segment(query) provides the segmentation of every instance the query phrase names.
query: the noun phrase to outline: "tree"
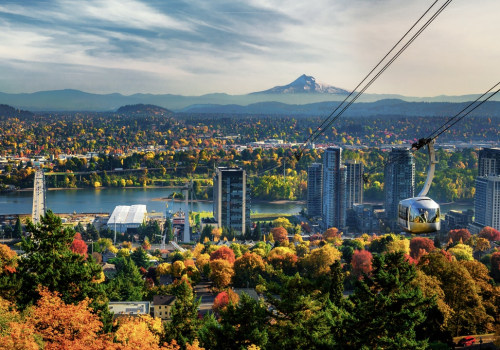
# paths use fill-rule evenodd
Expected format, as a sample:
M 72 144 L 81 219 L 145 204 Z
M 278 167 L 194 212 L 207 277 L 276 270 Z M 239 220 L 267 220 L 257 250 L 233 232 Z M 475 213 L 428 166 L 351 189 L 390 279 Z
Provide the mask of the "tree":
M 106 286 L 107 294 L 110 300 L 117 301 L 127 301 L 142 300 L 145 290 L 145 284 L 141 274 L 138 268 L 130 257 L 124 257 L 122 258 L 116 258 L 115 263 L 117 271 L 116 277 L 111 280 Z
M 434 242 L 428 238 L 422 237 L 415 237 L 410 240 L 410 256 L 414 259 L 418 261 L 419 260 L 421 256 L 430 252 L 435 249 Z
M 407 262 L 401 252 L 384 254 L 373 257 L 373 269 L 372 274 L 357 282 L 355 292 L 350 299 L 352 303 L 352 318 L 348 318 L 345 325 L 347 336 L 341 340 L 343 347 L 359 349 L 373 349 L 377 348 L 392 349 L 422 349 L 426 347 L 427 343 L 416 339 L 415 328 L 424 323 L 432 300 L 424 297 L 420 289 L 410 285 L 416 275 L 415 267 Z
M 500 252 L 496 252 L 492 254 L 491 259 L 491 275 L 496 282 L 500 282 Z
M 87 258 L 87 255 L 88 247 L 85 242 L 81 239 L 81 234 L 77 232 L 74 237 L 73 241 L 70 247 L 71 251 L 75 253 L 79 254 Z
M 340 238 L 341 234 L 337 228 L 333 227 L 329 228 L 323 233 L 323 238 L 328 241 L 331 240 L 333 240 L 337 238 Z
M 161 320 L 158 318 L 155 319 L 148 315 L 142 315 L 138 317 L 127 316 L 117 319 L 116 324 L 117 329 L 115 333 L 115 340 L 127 349 L 148 349 L 155 350 L 166 349 L 158 345 L 160 338 L 163 334 L 163 330 Z
M 456 243 L 462 240 L 462 242 L 466 242 L 471 236 L 469 230 L 465 229 L 456 229 L 454 230 L 450 230 L 449 233 L 449 237 L 452 239 L 453 243 Z
M 98 241 L 100 237 L 99 238 L 99 233 L 95 227 L 95 226 L 90 223 L 88 223 L 86 229 L 87 235 L 94 241 Z
M 473 260 L 473 255 L 472 250 L 474 249 L 468 245 L 459 243 L 453 247 L 448 249 L 448 252 L 452 254 L 458 260 L 469 260 L 467 261 Z
M 222 289 L 227 287 L 231 282 L 234 272 L 232 265 L 229 261 L 222 259 L 210 260 L 210 271 L 209 278 L 214 284 L 216 288 Z
M 170 341 L 175 340 L 182 345 L 193 342 L 197 337 L 197 333 L 200 323 L 198 316 L 198 307 L 200 303 L 200 299 L 195 299 L 191 286 L 182 278 L 178 283 L 174 284 L 171 293 L 176 297 L 174 305 L 171 311 L 171 322 L 167 323 L 165 327 L 165 337 L 161 340 L 170 342 Z
M 112 340 L 109 335 L 98 335 L 102 330 L 103 325 L 97 314 L 93 312 L 89 307 L 90 302 L 89 299 L 84 299 L 75 305 L 64 303 L 57 292 L 51 292 L 46 288 L 42 287 L 39 291 L 40 298 L 37 302 L 36 306 L 29 315 L 27 319 L 27 323 L 33 325 L 35 332 L 46 342 L 45 348 L 50 349 L 67 348 L 102 348 L 113 347 Z
M 356 250 L 353 255 L 351 260 L 352 268 L 353 275 L 360 279 L 365 275 L 369 275 L 372 270 L 372 262 L 373 256 L 369 251 L 363 250 Z
M 214 312 L 218 313 L 226 309 L 229 304 L 237 304 L 239 301 L 239 296 L 231 289 L 229 289 L 221 292 L 215 297 L 212 309 Z
M 261 224 L 259 220 L 256 225 L 254 230 L 253 231 L 252 238 L 254 241 L 258 241 L 262 240 L 262 235 Z
M 210 242 L 213 238 L 212 234 L 213 228 L 211 225 L 207 225 L 203 227 L 200 237 L 200 242 L 204 242 L 207 237 Z
M 490 241 L 500 241 L 500 231 L 488 226 L 485 226 L 479 233 L 479 237 L 485 238 L 486 239 Z
M 238 303 L 233 303 L 229 304 L 219 312 L 219 323 L 211 316 L 206 318 L 203 326 L 199 331 L 201 343 L 208 349 L 220 349 L 224 350 L 237 349 L 249 349 L 252 344 L 264 349 L 268 343 L 268 315 L 266 305 L 261 301 L 256 301 L 251 298 L 247 294 L 243 293 L 240 298 Z
M 232 249 L 224 245 L 219 248 L 210 254 L 210 260 L 213 261 L 213 260 L 222 259 L 227 261 L 231 264 L 233 264 L 235 260 L 235 255 Z
M 45 216 L 41 216 L 41 222 L 35 225 L 29 221 L 27 225 L 28 237 L 22 239 L 21 247 L 25 254 L 19 264 L 18 275 L 21 281 L 21 292 L 18 296 L 19 304 L 23 306 L 36 302 L 40 297 L 37 286 L 47 287 L 49 291 L 59 292 L 63 301 L 67 303 L 77 303 L 87 298 L 93 299 L 92 307 L 105 308 L 107 311 L 107 306 L 103 303 L 104 297 L 102 288 L 95 282 L 101 279 L 102 268 L 91 259 L 86 259 L 81 255 L 73 252 L 69 249 L 75 234 L 71 228 L 62 228 L 61 219 L 48 210 Z
M 139 247 L 134 250 L 130 256 L 131 258 L 134 262 L 137 267 L 142 267 L 146 269 L 150 267 L 151 265 L 150 259 L 146 251 L 143 247 Z
M 247 252 L 236 260 L 234 264 L 234 285 L 240 287 L 255 287 L 258 281 L 259 276 L 265 271 L 265 265 L 263 259 L 258 255 L 251 252 Z
M 491 326 L 491 318 L 487 315 L 478 292 L 478 289 L 475 282 L 468 271 L 460 262 L 451 260 L 446 256 L 446 252 L 436 250 L 422 257 L 419 262 L 418 267 L 426 274 L 437 278 L 445 295 L 444 301 L 452 309 L 452 317 L 448 323 L 448 329 L 452 335 L 457 336 L 463 334 L 474 334 L 483 333 L 489 330 Z
M 23 236 L 23 229 L 22 227 L 20 218 L 18 217 L 15 224 L 14 228 L 13 237 L 16 238 L 22 238 Z
M 287 247 L 276 247 L 270 251 L 267 257 L 267 261 L 275 268 L 273 269 L 279 270 L 283 272 L 288 275 L 294 274 L 297 270 L 297 266 L 298 258 L 294 251 Z
M 320 276 L 325 275 L 330 273 L 330 266 L 336 261 L 340 260 L 341 254 L 336 248 L 329 244 L 327 244 L 322 247 L 312 250 L 310 254 L 305 257 L 302 261 L 303 266 L 311 277 L 316 278 Z
M 477 240 L 477 241 L 474 248 L 474 252 L 478 252 L 479 254 L 479 260 L 481 257 L 482 252 L 489 250 L 491 246 L 489 240 L 485 238 L 481 237 L 480 236 Z
M 273 227 L 277 228 L 278 227 L 282 227 L 287 230 L 291 229 L 293 227 L 289 220 L 287 218 L 283 217 L 280 217 L 272 221 L 272 223 Z
M 283 227 L 279 226 L 281 227 L 275 227 L 271 229 L 271 231 L 273 238 L 275 241 L 281 243 L 279 244 L 288 243 L 288 234 L 287 230 Z

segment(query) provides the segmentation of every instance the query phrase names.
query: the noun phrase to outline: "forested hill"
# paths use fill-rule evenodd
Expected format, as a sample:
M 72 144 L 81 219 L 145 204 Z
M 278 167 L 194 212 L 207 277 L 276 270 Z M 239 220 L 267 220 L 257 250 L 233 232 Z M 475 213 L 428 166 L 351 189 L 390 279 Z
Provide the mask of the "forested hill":
M 5 118 L 10 118 L 14 117 L 23 118 L 32 117 L 33 113 L 28 111 L 16 109 L 8 105 L 4 104 L 0 104 L 0 119 Z
M 453 116 L 466 107 L 470 102 L 453 103 L 445 102 L 408 102 L 398 99 L 385 99 L 376 102 L 360 103 L 355 103 L 345 112 L 344 116 L 351 117 L 384 116 L 433 117 Z M 238 105 L 194 105 L 183 109 L 182 112 L 189 113 L 199 113 L 240 114 L 264 114 L 287 115 L 307 115 L 311 116 L 320 115 L 328 115 L 338 106 L 340 102 L 336 101 L 330 102 L 322 102 L 302 105 L 296 104 L 287 104 L 275 102 L 266 102 L 251 104 L 246 106 Z M 492 117 L 500 117 L 500 102 L 496 101 L 488 101 L 471 113 L 472 115 Z
M 117 111 L 118 114 L 139 115 L 165 115 L 172 116 L 173 112 L 165 108 L 159 106 L 148 104 L 136 104 L 132 105 L 127 105 L 120 107 Z

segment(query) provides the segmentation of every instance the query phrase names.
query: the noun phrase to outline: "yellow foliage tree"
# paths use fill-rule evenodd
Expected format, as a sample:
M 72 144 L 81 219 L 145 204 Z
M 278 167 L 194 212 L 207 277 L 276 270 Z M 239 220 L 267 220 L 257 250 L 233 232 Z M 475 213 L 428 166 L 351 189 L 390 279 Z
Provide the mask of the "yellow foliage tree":
M 220 289 L 226 288 L 231 282 L 233 275 L 234 277 L 234 272 L 232 264 L 228 261 L 223 259 L 218 259 L 210 261 L 210 272 L 209 277 L 216 287 Z

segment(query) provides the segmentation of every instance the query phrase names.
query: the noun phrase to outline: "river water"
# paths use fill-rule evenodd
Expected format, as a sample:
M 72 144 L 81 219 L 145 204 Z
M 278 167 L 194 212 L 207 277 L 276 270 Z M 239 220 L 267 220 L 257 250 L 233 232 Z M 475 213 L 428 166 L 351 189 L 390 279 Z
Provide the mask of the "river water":
M 182 202 L 161 201 L 157 199 L 167 197 L 174 191 L 179 192 L 179 189 L 163 188 L 107 188 L 105 189 L 80 189 L 50 190 L 46 192 L 46 207 L 56 213 L 95 213 L 99 212 L 106 213 L 111 213 L 116 205 L 123 205 L 146 204 L 148 212 L 165 212 L 167 203 L 169 210 L 176 211 L 182 207 Z M 0 194 L 0 215 L 11 214 L 29 214 L 32 210 L 32 191 L 19 191 Z M 252 212 L 257 213 L 298 213 L 305 205 L 293 202 L 285 203 L 252 202 Z M 193 211 L 212 211 L 212 202 L 193 202 Z

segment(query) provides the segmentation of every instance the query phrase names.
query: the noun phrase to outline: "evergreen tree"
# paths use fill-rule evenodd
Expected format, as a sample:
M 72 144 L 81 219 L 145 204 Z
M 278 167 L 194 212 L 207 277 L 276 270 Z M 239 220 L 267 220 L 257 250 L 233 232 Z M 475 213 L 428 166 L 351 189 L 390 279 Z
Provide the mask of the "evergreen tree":
M 23 308 L 36 302 L 40 297 L 38 290 L 39 286 L 47 287 L 51 291 L 58 291 L 65 303 L 77 303 L 88 297 L 93 300 L 91 306 L 96 310 L 101 310 L 101 317 L 105 323 L 109 322 L 107 308 L 107 300 L 103 288 L 97 281 L 101 279 L 102 269 L 92 258 L 86 259 L 82 254 L 74 253 L 69 249 L 75 234 L 73 229 L 62 226 L 61 219 L 48 210 L 45 216 L 41 216 L 41 221 L 35 225 L 29 220 L 27 224 L 27 231 L 30 235 L 22 238 L 21 247 L 25 254 L 19 262 L 18 275 L 20 282 L 20 288 L 22 292 L 18 293 L 18 305 Z
M 165 223 L 164 232 L 163 234 L 166 235 L 166 239 L 165 242 L 168 243 L 174 240 L 174 238 L 172 226 L 170 219 L 167 219 Z
M 174 339 L 183 346 L 187 343 L 191 343 L 198 337 L 198 330 L 201 322 L 198 318 L 198 307 L 200 303 L 200 299 L 195 299 L 192 288 L 186 280 L 181 280 L 177 284 L 173 285 L 171 292 L 176 298 L 174 305 L 171 311 L 171 321 L 165 325 L 165 341 L 169 342 Z
M 86 228 L 87 236 L 94 241 L 94 242 L 99 240 L 100 236 L 99 233 L 94 225 L 90 223 L 88 223 Z
M 261 223 L 257 222 L 255 229 L 254 228 L 252 239 L 255 241 L 259 241 L 263 238 L 262 237 Z
M 439 248 L 441 248 L 441 244 L 440 240 L 438 236 L 438 234 L 436 234 L 434 238 L 434 244 L 435 248 L 441 249 Z
M 267 348 L 268 340 L 267 330 L 269 317 L 266 307 L 262 301 L 256 301 L 251 298 L 247 294 L 243 294 L 238 304 L 230 304 L 220 311 L 220 322 L 210 319 L 206 319 L 203 326 L 199 332 L 201 342 L 204 347 L 208 349 L 219 349 L 223 350 L 240 349 L 245 349 L 252 344 L 256 345 L 263 349 Z
M 22 238 L 23 236 L 23 230 L 20 218 L 18 217 L 16 221 L 16 223 L 14 228 L 13 237 L 16 238 Z
M 128 257 L 124 257 L 120 258 L 116 258 L 114 261 L 117 272 L 116 277 L 111 280 L 106 286 L 107 293 L 110 300 L 115 301 L 135 301 L 142 300 L 145 290 L 145 284 L 141 274 L 138 268 L 132 260 Z
M 142 267 L 146 269 L 150 267 L 151 265 L 150 260 L 147 253 L 142 247 L 138 247 L 138 248 L 134 250 L 130 256 L 130 257 L 138 268 Z
M 351 298 L 352 306 L 350 307 L 351 315 L 345 322 L 346 336 L 341 339 L 341 343 L 345 348 L 356 349 L 372 349 L 376 348 L 391 349 L 423 349 L 427 348 L 427 342 L 417 340 L 415 328 L 425 322 L 428 312 L 433 305 L 433 299 L 424 297 L 419 289 L 410 284 L 416 275 L 415 267 L 406 261 L 401 252 L 375 256 L 373 260 L 373 270 L 371 276 L 367 276 L 357 284 L 354 294 Z
M 88 240 L 89 238 L 85 229 L 81 223 L 82 222 L 78 222 L 78 223 L 74 228 L 75 232 L 80 233 L 83 240 Z

